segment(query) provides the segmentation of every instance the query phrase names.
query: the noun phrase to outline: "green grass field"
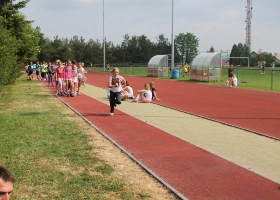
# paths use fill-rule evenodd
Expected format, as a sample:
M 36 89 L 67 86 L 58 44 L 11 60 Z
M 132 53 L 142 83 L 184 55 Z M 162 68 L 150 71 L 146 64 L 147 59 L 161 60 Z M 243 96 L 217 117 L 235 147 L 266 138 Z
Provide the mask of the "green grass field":
M 239 84 L 238 87 L 243 88 L 268 91 L 280 92 L 280 70 L 278 69 L 274 70 L 276 71 L 272 75 L 271 68 L 266 68 L 265 74 L 261 74 L 257 68 L 249 67 L 251 68 L 245 67 L 235 68 L 235 73 L 237 76 Z M 140 76 L 147 76 L 148 72 L 147 66 L 139 66 L 130 68 L 128 67 L 119 67 L 121 74 Z M 209 84 L 225 86 L 228 77 L 227 72 L 228 68 L 222 68 L 222 76 L 221 81 L 217 82 L 212 81 L 208 82 L 204 82 L 192 81 L 188 76 L 184 78 L 182 72 L 177 80 L 182 81 L 189 81 L 196 82 L 204 84 Z M 99 67 L 99 68 L 95 67 L 90 70 L 96 72 L 104 72 L 103 68 Z M 169 76 L 165 77 L 160 77 L 158 78 L 170 79 L 171 73 L 169 70 Z

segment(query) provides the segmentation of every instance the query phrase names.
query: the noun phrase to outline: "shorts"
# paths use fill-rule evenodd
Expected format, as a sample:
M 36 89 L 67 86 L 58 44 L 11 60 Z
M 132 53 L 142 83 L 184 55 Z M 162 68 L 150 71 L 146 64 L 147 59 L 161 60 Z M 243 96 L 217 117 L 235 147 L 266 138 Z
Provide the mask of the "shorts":
M 78 81 L 81 82 L 83 81 L 83 78 L 78 78 Z
M 57 82 L 58 80 L 58 88 L 62 89 L 63 83 L 63 78 L 58 78 Z
M 46 78 L 46 72 L 41 72 L 41 76 L 42 78 Z
M 145 103 L 150 103 L 150 101 L 149 101 L 145 98 L 143 98 L 142 102 Z
M 36 75 L 40 75 L 40 71 L 36 71 Z
M 29 71 L 28 73 L 28 77 L 29 76 L 33 74 L 33 71 Z

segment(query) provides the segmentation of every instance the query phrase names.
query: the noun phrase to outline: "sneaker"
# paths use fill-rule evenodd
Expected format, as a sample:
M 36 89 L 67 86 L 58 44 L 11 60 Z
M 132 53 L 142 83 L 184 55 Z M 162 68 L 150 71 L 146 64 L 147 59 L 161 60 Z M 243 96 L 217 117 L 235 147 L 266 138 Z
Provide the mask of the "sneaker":
M 110 116 L 114 116 L 114 113 L 110 113 Z
M 139 101 L 135 99 L 134 99 L 131 101 L 137 103 Z

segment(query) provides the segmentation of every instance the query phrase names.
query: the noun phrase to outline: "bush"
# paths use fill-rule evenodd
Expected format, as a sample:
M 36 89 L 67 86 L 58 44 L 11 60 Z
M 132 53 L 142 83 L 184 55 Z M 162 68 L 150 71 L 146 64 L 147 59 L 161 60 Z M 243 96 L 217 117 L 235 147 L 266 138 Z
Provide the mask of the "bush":
M 12 37 L 9 31 L 3 27 L 3 23 L 2 25 L 1 20 L 0 18 L 0 86 L 2 85 L 6 85 L 14 82 L 18 74 L 17 71 L 18 71 L 17 62 L 18 57 L 17 56 L 17 47 L 16 38 Z

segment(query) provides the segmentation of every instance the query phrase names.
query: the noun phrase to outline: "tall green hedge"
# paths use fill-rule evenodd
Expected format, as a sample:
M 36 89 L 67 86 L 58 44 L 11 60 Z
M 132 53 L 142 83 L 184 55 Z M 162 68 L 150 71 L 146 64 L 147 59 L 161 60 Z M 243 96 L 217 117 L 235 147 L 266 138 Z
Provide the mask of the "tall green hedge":
M 14 82 L 16 78 L 18 70 L 17 63 L 17 58 L 18 60 L 17 53 L 17 44 L 16 39 L 12 36 L 8 30 L 4 28 L 0 17 L 0 87 L 3 85 L 9 84 Z

